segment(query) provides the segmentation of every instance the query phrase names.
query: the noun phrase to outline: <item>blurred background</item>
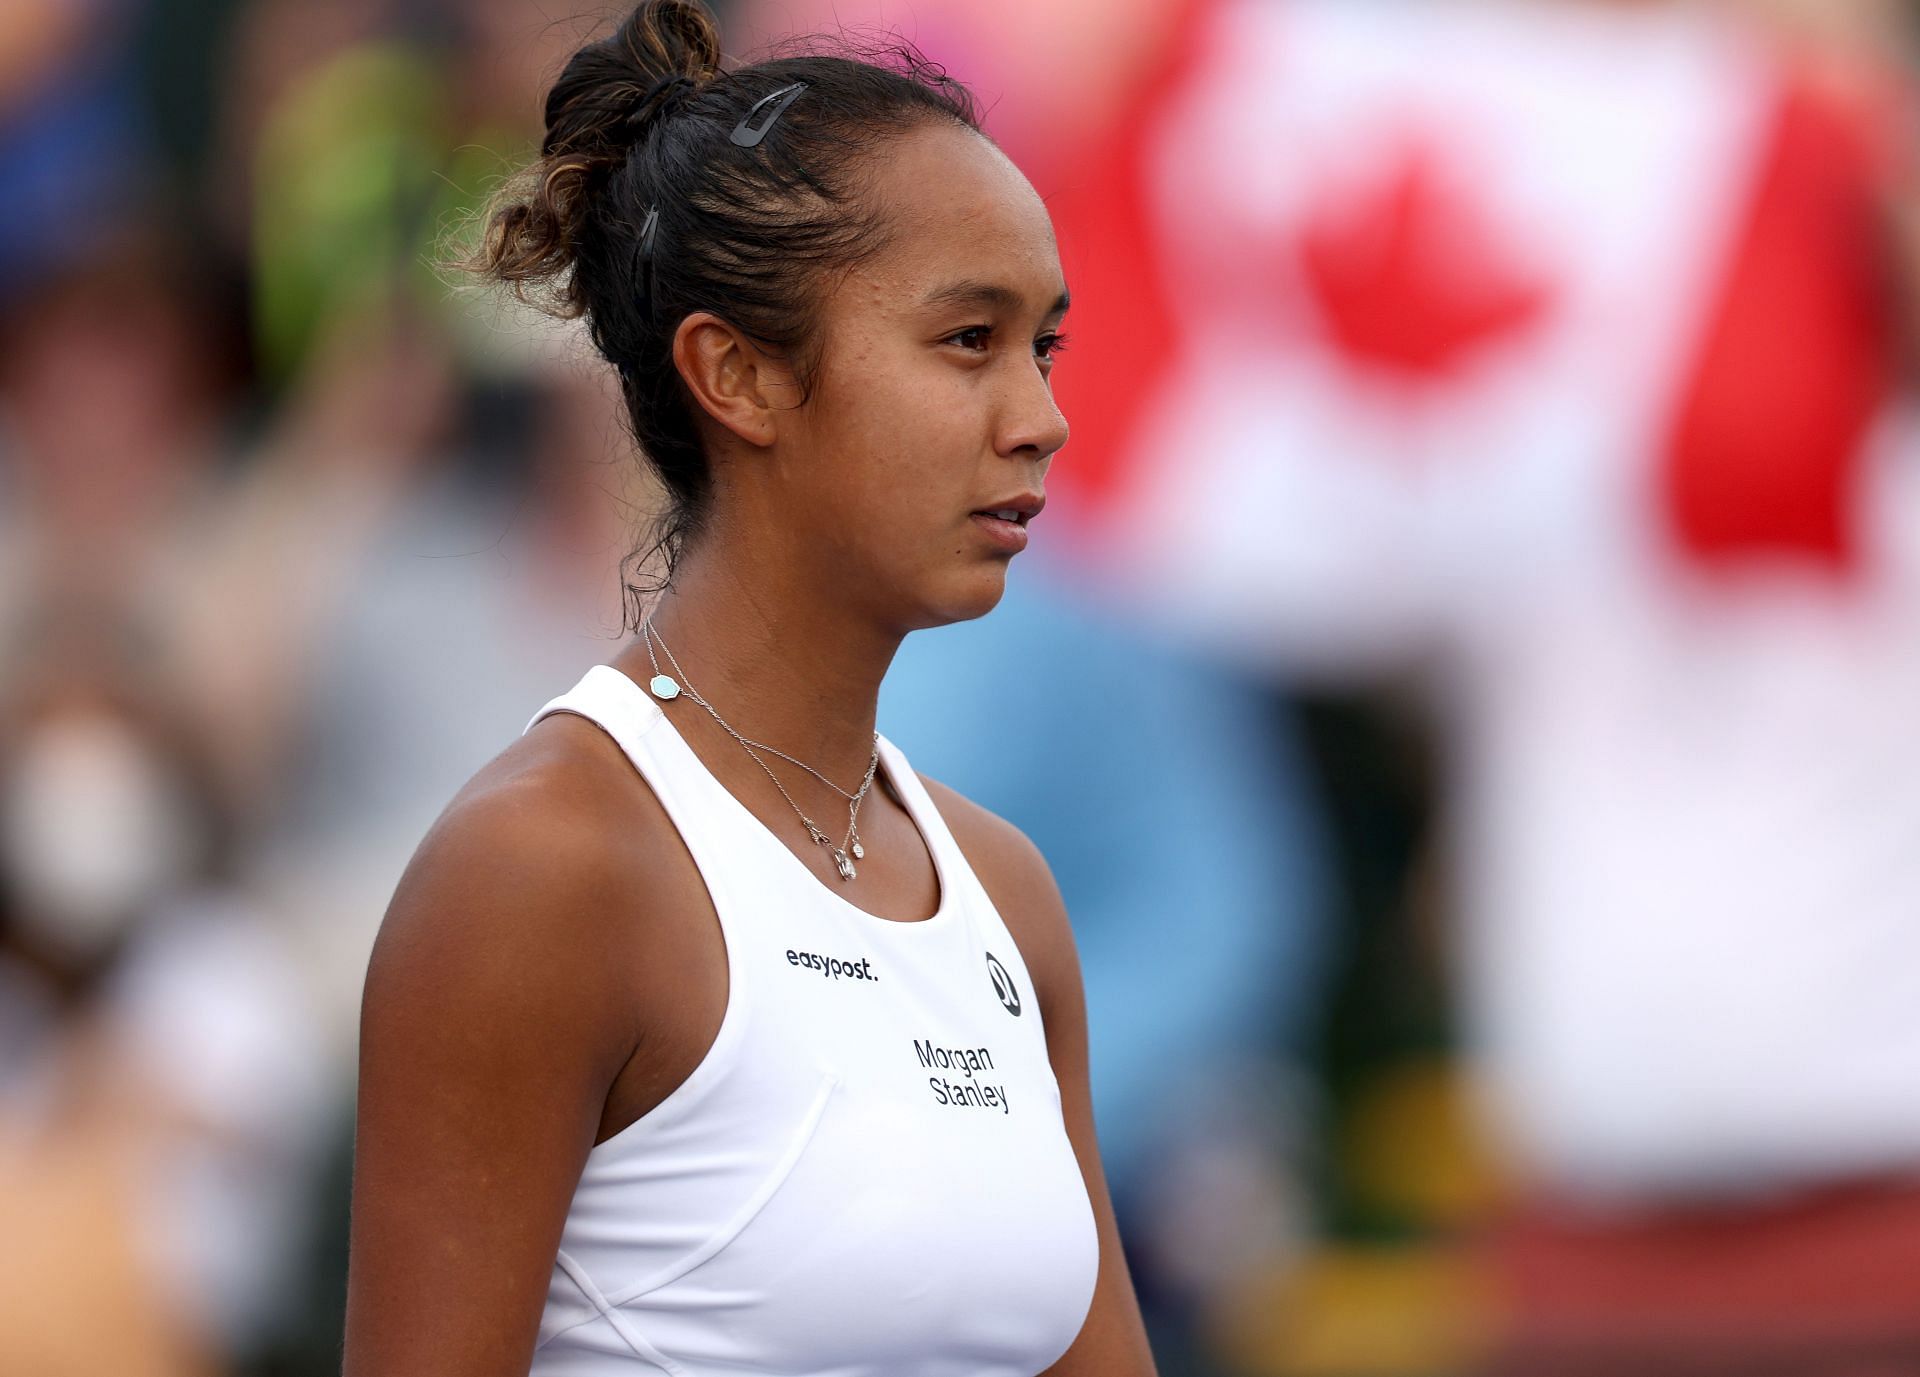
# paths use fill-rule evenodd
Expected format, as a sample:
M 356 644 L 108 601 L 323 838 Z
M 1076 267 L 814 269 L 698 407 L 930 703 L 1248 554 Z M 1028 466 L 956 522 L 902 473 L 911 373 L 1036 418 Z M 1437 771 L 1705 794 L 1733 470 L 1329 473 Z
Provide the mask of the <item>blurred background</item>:
M 1082 943 L 1102 1143 L 1163 1373 L 1218 1377 L 1436 1377 L 1469 1374 L 1920 1374 L 1920 436 L 1911 407 L 1920 244 L 1910 5 L 1867 0 L 738 0 L 718 6 L 737 53 L 796 30 L 899 31 L 977 89 L 997 137 L 1052 206 L 1075 303 L 1056 387 L 1073 427 L 1038 538 L 991 618 L 911 638 L 884 693 L 880 726 L 925 769 L 1015 820 L 1052 858 Z M 603 373 L 574 331 L 473 293 L 433 267 L 466 216 L 535 146 L 545 83 L 615 11 L 528 0 L 4 0 L 0 30 L 0 1372 L 28 1377 L 318 1377 L 339 1368 L 357 996 L 372 936 L 401 867 L 445 801 L 544 702 L 620 644 L 619 568 L 652 502 Z

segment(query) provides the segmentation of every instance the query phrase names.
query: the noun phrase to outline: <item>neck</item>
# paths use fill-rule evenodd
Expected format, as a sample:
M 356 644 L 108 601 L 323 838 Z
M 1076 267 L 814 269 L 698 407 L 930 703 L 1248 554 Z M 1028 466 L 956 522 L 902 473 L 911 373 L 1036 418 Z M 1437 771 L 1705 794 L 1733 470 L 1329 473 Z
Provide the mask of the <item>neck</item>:
M 660 671 L 681 680 L 658 643 L 670 648 L 685 677 L 726 723 L 744 736 L 792 754 L 848 789 L 856 787 L 870 762 L 879 688 L 902 637 L 877 627 L 865 612 L 810 589 L 806 580 L 689 550 L 676 571 L 673 585 L 650 614 Z M 638 639 L 620 657 L 642 684 L 654 673 L 643 641 Z M 696 731 L 720 730 L 698 705 L 689 703 L 691 711 L 675 717 Z

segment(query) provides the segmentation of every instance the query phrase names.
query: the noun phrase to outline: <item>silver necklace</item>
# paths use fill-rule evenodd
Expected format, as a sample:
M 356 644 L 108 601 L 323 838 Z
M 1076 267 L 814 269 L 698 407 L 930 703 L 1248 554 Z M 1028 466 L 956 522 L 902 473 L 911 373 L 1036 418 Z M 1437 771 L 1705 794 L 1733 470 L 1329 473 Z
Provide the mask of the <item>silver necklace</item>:
M 857 814 L 875 779 L 879 757 L 877 733 L 864 778 L 856 791 L 845 791 L 814 768 L 781 750 L 747 738 L 733 727 L 693 688 L 667 644 L 652 627 L 650 617 L 641 627 L 653 674 L 648 686 L 650 692 L 663 702 L 684 695 L 701 707 L 755 760 L 802 822 L 813 841 L 829 850 L 842 881 L 853 879 L 858 872 L 853 862 L 865 858 L 857 827 Z M 801 767 L 849 802 L 847 833 L 838 847 L 800 808 L 760 753 L 764 751 Z M 656 639 L 678 678 L 663 673 L 653 650 Z

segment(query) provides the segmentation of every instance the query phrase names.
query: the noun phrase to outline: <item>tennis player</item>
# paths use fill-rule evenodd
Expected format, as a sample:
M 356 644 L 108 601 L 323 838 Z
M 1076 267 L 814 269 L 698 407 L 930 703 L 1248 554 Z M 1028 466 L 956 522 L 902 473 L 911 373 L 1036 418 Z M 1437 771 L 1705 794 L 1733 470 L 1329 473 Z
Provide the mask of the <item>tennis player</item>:
M 831 1374 L 835 1377 L 1136 1377 L 1154 1372 L 1094 1144 L 1081 981 L 1070 926 L 1046 864 L 1021 832 L 915 771 L 875 729 L 876 693 L 906 633 L 988 613 L 1042 506 L 1048 462 L 1068 436 L 1048 383 L 1069 301 L 1047 212 L 1029 183 L 985 135 L 966 90 L 915 56 L 790 55 L 724 72 L 713 19 L 691 0 L 651 0 L 569 62 L 548 97 L 543 155 L 489 216 L 482 271 L 584 322 L 620 381 L 639 448 L 667 496 L 656 556 L 665 591 L 633 600 L 637 636 L 538 715 L 452 802 L 415 854 L 385 918 L 365 985 L 345 1364 L 347 1377 Z M 981 751 L 1020 752 L 1019 664 L 1005 665 L 1005 731 Z

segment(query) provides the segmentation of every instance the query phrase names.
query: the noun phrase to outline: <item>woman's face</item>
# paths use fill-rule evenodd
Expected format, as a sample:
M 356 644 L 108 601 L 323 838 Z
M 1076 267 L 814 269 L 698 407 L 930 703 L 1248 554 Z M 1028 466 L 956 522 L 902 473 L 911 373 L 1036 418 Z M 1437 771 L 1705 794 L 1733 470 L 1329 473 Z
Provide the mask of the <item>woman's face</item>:
M 891 231 L 886 249 L 826 288 L 813 390 L 806 404 L 782 416 L 772 474 L 780 504 L 835 587 L 903 631 L 981 616 L 1000 600 L 1008 565 L 1031 536 L 1044 540 L 1044 524 L 1025 525 L 1037 513 L 1051 456 L 1067 441 L 1068 426 L 1053 400 L 1049 377 L 1067 297 L 1049 215 L 1025 177 L 989 141 L 962 128 L 936 124 L 907 133 L 878 157 L 872 193 L 885 208 Z M 1016 512 L 1012 521 L 984 515 L 998 509 Z

